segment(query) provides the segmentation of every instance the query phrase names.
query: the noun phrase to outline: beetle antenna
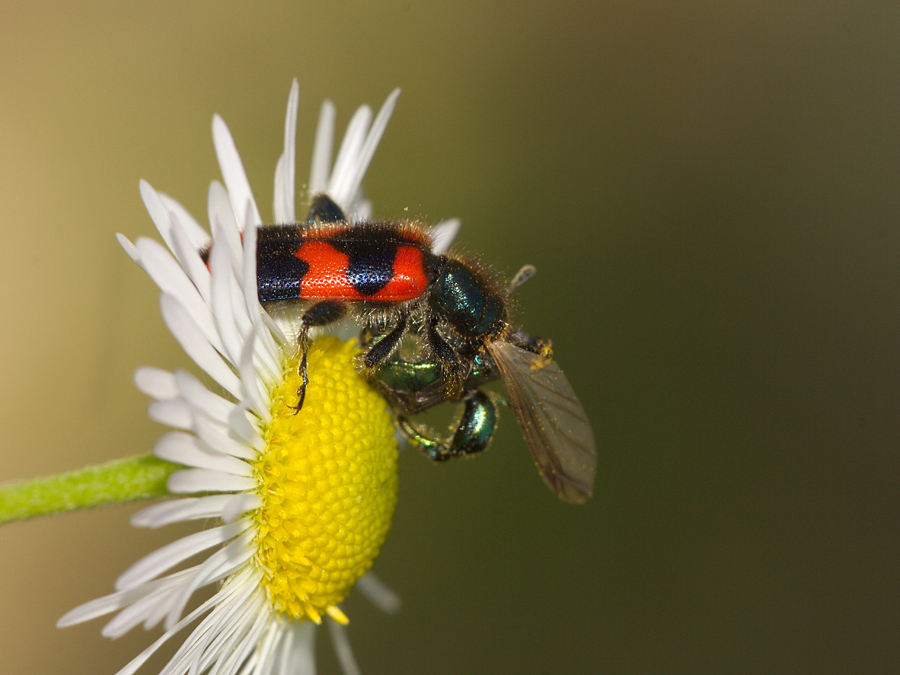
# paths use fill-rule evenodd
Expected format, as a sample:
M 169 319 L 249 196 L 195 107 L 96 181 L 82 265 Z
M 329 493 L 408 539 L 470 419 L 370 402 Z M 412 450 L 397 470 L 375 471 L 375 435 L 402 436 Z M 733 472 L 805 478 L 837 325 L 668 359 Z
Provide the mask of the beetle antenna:
M 532 265 L 525 265 L 518 271 L 510 283 L 507 292 L 512 293 L 536 274 L 536 268 Z

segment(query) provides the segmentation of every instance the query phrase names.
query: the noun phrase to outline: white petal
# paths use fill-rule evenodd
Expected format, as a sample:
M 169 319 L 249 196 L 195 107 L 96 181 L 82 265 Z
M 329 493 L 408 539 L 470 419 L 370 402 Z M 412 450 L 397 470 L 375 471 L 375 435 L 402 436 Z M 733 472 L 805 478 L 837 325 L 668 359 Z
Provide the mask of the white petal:
M 257 647 L 259 641 L 269 624 L 270 618 L 265 612 L 256 615 L 249 631 L 243 634 L 233 649 L 229 650 L 228 656 L 217 665 L 221 675 L 236 675 L 244 662 L 248 657 L 251 651 Z
M 201 605 L 170 630 L 165 633 L 149 647 L 115 675 L 131 675 L 167 641 L 183 628 L 211 609 L 226 603 L 236 602 L 235 595 L 237 590 L 243 590 L 246 594 L 247 588 L 238 588 L 234 585 L 226 585 L 215 595 Z
M 139 264 L 139 256 L 133 243 L 128 240 L 125 236 L 118 232 L 116 235 L 118 241 L 128 256 L 135 262 Z
M 166 593 L 147 596 L 133 603 L 118 614 L 102 628 L 101 633 L 103 637 L 114 639 L 120 637 L 136 627 L 147 621 L 148 615 L 152 614 L 161 605 L 166 605 L 170 604 L 169 596 L 173 595 L 175 589 L 169 588 Z M 153 627 L 156 623 L 150 623 L 148 627 Z
M 253 462 L 258 456 L 258 451 L 234 438 L 227 428 L 206 418 L 200 417 L 195 419 L 194 431 L 201 440 L 212 449 L 222 454 Z
M 146 556 L 130 567 L 116 582 L 116 590 L 132 590 L 141 584 L 156 578 L 189 557 L 234 538 L 246 528 L 246 523 L 239 521 L 191 534 L 167 545 Z
M 259 509 L 263 502 L 261 497 L 255 494 L 239 493 L 238 494 L 230 495 L 227 503 L 222 510 L 221 517 L 224 522 L 232 522 L 244 514 L 250 511 Z
M 135 526 L 139 527 L 156 528 L 177 522 L 218 517 L 221 517 L 223 510 L 235 496 L 227 494 L 193 498 L 180 498 L 152 505 L 132 515 L 130 522 Z
M 281 376 L 281 353 L 274 339 L 269 330 L 265 328 L 264 321 L 266 317 L 258 300 L 258 293 L 256 281 L 256 252 L 257 228 L 251 228 L 245 233 L 243 242 L 244 248 L 243 291 L 244 299 L 250 319 L 250 327 L 244 332 L 245 340 L 252 340 L 251 329 L 256 337 L 254 344 L 255 352 L 262 370 L 260 375 L 263 379 L 274 382 Z
M 256 427 L 250 421 L 246 408 L 236 407 L 230 416 L 229 423 L 232 431 L 247 443 L 247 445 L 262 453 L 265 449 L 265 443 Z M 269 413 L 266 417 L 270 417 Z
M 230 475 L 219 472 L 200 469 L 188 469 L 175 472 L 170 476 L 167 482 L 167 488 L 169 492 L 177 494 L 204 492 L 232 492 L 249 491 L 256 487 L 255 479 Z
M 347 193 L 350 199 L 354 199 L 361 186 L 362 181 L 390 119 L 400 93 L 400 89 L 395 89 L 386 100 L 376 117 L 354 164 L 352 173 L 347 176 L 347 185 L 342 187 Z
M 449 248 L 453 240 L 461 227 L 461 220 L 453 218 L 443 221 L 434 226 L 430 230 L 429 235 L 432 241 L 432 249 L 434 253 L 439 255 L 445 253 Z
M 265 312 L 261 312 L 261 318 L 263 323 L 267 330 L 271 335 L 272 340 L 277 344 L 273 352 L 280 357 L 284 346 L 293 343 L 293 339 L 286 336 L 295 336 L 298 332 L 292 324 L 289 330 L 285 330 L 284 326 L 277 320 Z M 299 317 L 298 317 L 295 323 L 299 323 Z
M 148 406 L 147 411 L 148 417 L 157 422 L 174 428 L 187 430 L 193 428 L 195 421 L 193 413 L 189 405 L 181 399 L 172 399 L 170 400 L 154 401 Z
M 361 106 L 352 117 L 344 136 L 334 167 L 327 191 L 330 196 L 341 206 L 347 209 L 354 194 L 348 190 L 355 174 L 354 167 L 364 142 L 368 126 L 372 116 L 371 109 L 367 106 Z
M 216 326 L 224 344 L 226 354 L 232 363 L 238 363 L 244 342 L 236 328 L 232 311 L 231 284 L 232 271 L 228 248 L 218 235 L 222 232 L 222 227 L 217 225 L 215 230 L 217 244 L 212 248 L 210 256 L 210 268 L 212 275 L 212 312 Z
M 172 226 L 171 219 L 171 214 L 169 210 L 165 205 L 159 195 L 146 180 L 141 180 L 139 185 L 143 202 L 153 222 L 168 247 L 172 248 L 171 228 Z
M 233 596 L 222 601 L 186 640 L 161 675 L 165 673 L 185 673 L 189 667 L 192 673 L 203 672 L 226 652 L 225 646 L 236 633 L 245 630 L 251 618 L 257 615 L 261 603 L 265 602 L 265 594 L 257 589 L 261 578 L 260 574 L 253 575 L 244 571 L 227 583 L 223 590 L 230 589 L 234 591 Z
M 251 408 L 261 413 L 269 409 L 268 393 L 263 389 L 263 384 L 257 374 L 255 366 L 254 351 L 255 331 L 251 330 L 240 356 L 239 367 L 243 389 L 242 400 L 249 403 Z
M 356 587 L 359 591 L 377 607 L 387 614 L 395 614 L 399 611 L 401 604 L 400 597 L 390 589 L 379 579 L 372 572 L 368 572 L 357 580 Z
M 359 668 L 353 655 L 349 641 L 347 637 L 345 627 L 329 617 L 324 621 L 327 623 L 338 660 L 345 675 L 361 675 Z
M 170 331 L 185 351 L 195 362 L 201 368 L 230 393 L 237 398 L 240 394 L 241 388 L 237 377 L 216 350 L 204 336 L 196 323 L 177 300 L 169 295 L 163 294 L 160 300 L 160 308 L 165 322 Z
M 314 655 L 315 638 L 317 625 L 309 620 L 293 627 L 293 640 L 285 646 L 279 666 L 281 675 L 316 675 L 316 667 Z
M 258 232 L 257 228 L 250 228 L 243 234 L 243 246 L 244 250 L 243 267 L 241 271 L 243 283 L 243 289 L 242 289 L 247 307 L 257 312 L 260 308 L 258 297 L 258 287 L 256 281 L 256 249 Z
M 57 622 L 57 627 L 65 627 L 85 622 L 114 612 L 130 605 L 167 584 L 172 584 L 171 579 L 177 575 L 165 579 L 152 582 L 134 590 L 116 592 L 81 605 L 67 613 Z
M 253 467 L 240 459 L 212 450 L 193 435 L 181 432 L 170 432 L 160 437 L 154 445 L 153 452 L 158 458 L 195 468 L 212 470 L 236 476 L 249 477 L 253 475 Z
M 126 599 L 125 593 L 117 593 L 99 598 L 83 604 L 71 610 L 58 620 L 56 626 L 60 628 L 76 625 L 113 612 L 134 602 L 134 599 Z
M 261 609 L 263 593 L 251 594 L 235 611 L 224 606 L 216 609 L 204 621 L 200 628 L 208 625 L 207 634 L 198 635 L 199 630 L 190 636 L 189 640 L 179 652 L 171 665 L 171 669 L 164 669 L 159 675 L 181 675 L 187 671 L 175 666 L 178 661 L 190 663 L 191 675 L 195 672 L 200 673 L 215 662 L 214 675 L 224 675 L 228 666 L 228 657 L 234 654 L 241 640 L 246 636 L 260 616 L 267 616 L 268 612 Z M 190 644 L 196 635 L 196 644 Z
M 160 192 L 158 194 L 159 198 L 170 213 L 172 217 L 172 235 L 177 230 L 181 230 L 184 235 L 192 242 L 193 249 L 198 251 L 207 247 L 210 243 L 210 235 L 177 200 L 164 193 Z
M 351 219 L 355 222 L 369 221 L 373 219 L 373 206 L 370 200 L 366 199 L 362 199 L 356 203 Z
M 178 388 L 176 384 L 175 374 L 158 368 L 145 366 L 138 368 L 134 375 L 134 381 L 138 389 L 145 394 L 156 399 L 170 399 L 178 396 Z
M 196 569 L 192 567 L 155 581 L 143 584 L 132 593 L 146 593 L 145 595 L 120 612 L 102 628 L 101 633 L 104 637 L 111 638 L 120 637 L 133 628 L 143 623 L 146 628 L 151 628 L 157 624 L 165 614 L 162 609 L 168 610 L 178 589 Z
M 227 246 L 229 261 L 235 274 L 241 274 L 243 253 L 241 241 L 242 228 L 238 222 L 231 208 L 228 194 L 224 186 L 217 181 L 213 181 L 210 186 L 208 197 L 208 204 L 211 230 L 213 234 L 213 238 L 218 246 Z
M 245 533 L 223 548 L 212 554 L 209 558 L 196 568 L 186 581 L 182 584 L 173 602 L 165 623 L 165 629 L 170 629 L 177 623 L 187 603 L 195 591 L 210 583 L 217 581 L 231 574 L 253 556 L 255 552 L 252 543 L 255 533 L 251 531 Z
M 251 330 L 253 323 L 243 296 L 243 290 L 240 281 L 241 268 L 231 275 L 229 281 L 231 289 L 230 297 L 232 306 L 231 309 L 234 323 L 239 335 L 244 336 Z M 257 300 L 252 306 L 258 309 L 259 305 Z
M 220 116 L 215 115 L 213 121 L 213 133 L 215 149 L 234 214 L 243 218 L 249 205 L 251 213 L 251 219 L 250 224 L 261 225 L 262 221 L 248 180 L 233 139 L 227 126 Z
M 291 632 L 289 628 L 276 622 L 270 622 L 265 635 L 254 655 L 255 664 L 251 668 L 249 663 L 242 672 L 247 673 L 255 673 L 259 675 L 268 675 L 272 672 L 274 664 L 280 653 L 280 645 Z
M 182 370 L 178 370 L 174 374 L 173 379 L 179 393 L 190 405 L 196 414 L 201 414 L 209 419 L 217 421 L 223 424 L 228 423 L 230 413 L 235 407 L 234 403 L 212 392 L 192 374 Z
M 290 91 L 285 121 L 284 150 L 276 165 L 274 200 L 275 223 L 287 223 L 295 221 L 295 210 L 294 203 L 295 199 L 296 147 L 296 131 L 299 94 L 299 82 L 294 78 Z
M 291 663 L 290 658 L 292 655 L 293 645 L 297 631 L 294 627 L 289 625 L 285 631 L 284 637 L 278 647 L 277 664 L 274 665 L 273 675 L 289 675 L 302 672 L 302 669 L 297 664 Z M 303 622 L 307 624 L 312 622 Z
M 335 108 L 331 101 L 326 100 L 322 106 L 316 132 L 308 191 L 312 195 L 327 191 L 327 184 L 331 166 L 331 153 L 333 145 L 335 118 Z
M 177 228 L 172 231 L 175 256 L 184 267 L 185 272 L 206 304 L 210 305 L 210 296 L 211 276 L 206 263 L 201 256 L 201 252 L 182 229 Z M 208 250 L 206 247 L 201 250 Z
M 208 190 L 207 205 L 207 213 L 212 233 L 215 232 L 215 228 L 221 226 L 230 229 L 237 229 L 238 226 L 230 199 L 227 191 L 224 185 L 218 181 L 212 181 Z
M 178 301 L 191 316 L 207 341 L 217 349 L 222 349 L 222 343 L 216 329 L 210 309 L 179 263 L 157 241 L 142 237 L 137 240 L 136 247 L 140 257 L 140 265 L 148 273 L 164 294 L 170 295 Z

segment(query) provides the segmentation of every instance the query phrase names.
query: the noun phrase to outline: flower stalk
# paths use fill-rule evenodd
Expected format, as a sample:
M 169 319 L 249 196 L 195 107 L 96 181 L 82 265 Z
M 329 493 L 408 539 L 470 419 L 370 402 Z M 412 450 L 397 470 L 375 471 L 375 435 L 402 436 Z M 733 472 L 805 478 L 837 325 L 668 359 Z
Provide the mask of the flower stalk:
M 0 524 L 46 515 L 111 504 L 137 501 L 170 496 L 166 489 L 166 482 L 172 473 L 183 467 L 148 454 L 113 461 L 80 469 L 71 472 L 0 486 Z

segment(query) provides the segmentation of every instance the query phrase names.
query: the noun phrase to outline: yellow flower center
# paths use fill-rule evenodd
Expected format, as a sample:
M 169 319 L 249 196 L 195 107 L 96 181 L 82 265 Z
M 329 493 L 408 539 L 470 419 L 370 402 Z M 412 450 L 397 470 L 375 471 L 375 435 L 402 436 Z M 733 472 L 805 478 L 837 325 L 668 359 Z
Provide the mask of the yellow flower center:
M 353 362 L 358 351 L 352 342 L 344 344 L 331 337 L 312 344 L 308 361 L 308 386 L 303 407 L 298 414 L 289 406 L 296 405 L 299 382 L 296 357 L 286 364 L 284 381 L 272 394 L 273 420 L 264 431 L 266 450 L 255 465 L 263 503 L 256 513 L 258 531 L 256 561 L 264 573 L 264 584 L 274 609 L 295 620 L 307 618 L 319 623 L 324 612 L 345 624 L 347 619 L 337 606 L 346 596 L 358 578 L 370 568 L 385 539 L 396 504 L 398 484 L 397 449 L 392 421 L 384 400 L 361 378 Z

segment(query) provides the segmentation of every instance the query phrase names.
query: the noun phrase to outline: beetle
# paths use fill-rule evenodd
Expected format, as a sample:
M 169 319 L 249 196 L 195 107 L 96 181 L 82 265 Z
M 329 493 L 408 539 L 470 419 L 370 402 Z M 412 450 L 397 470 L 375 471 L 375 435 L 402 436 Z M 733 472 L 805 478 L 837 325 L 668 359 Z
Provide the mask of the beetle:
M 507 329 L 507 292 L 475 264 L 451 256 L 434 254 L 429 237 L 419 224 L 379 221 L 350 224 L 337 204 L 324 193 L 313 196 L 306 224 L 260 226 L 257 237 L 257 280 L 259 301 L 264 304 L 303 301 L 310 303 L 301 316 L 298 340 L 301 346 L 300 374 L 302 379 L 296 409 L 301 409 L 308 380 L 305 370 L 311 328 L 327 326 L 351 314 L 363 325 L 389 325 L 392 329 L 365 353 L 362 364 L 369 374 L 394 351 L 412 324 L 422 337 L 431 356 L 440 364 L 449 398 L 460 395 L 463 366 L 458 355 L 459 348 L 475 351 L 480 343 L 500 337 Z M 451 331 L 458 347 L 451 346 L 438 326 Z
M 301 353 L 298 369 L 301 379 L 296 410 L 302 409 L 308 383 L 307 362 L 310 329 L 327 326 L 351 314 L 362 326 L 366 336 L 361 364 L 365 375 L 376 384 L 395 409 L 399 429 L 436 461 L 481 451 L 488 445 L 496 423 L 496 407 L 479 386 L 494 379 L 502 379 L 513 411 L 545 482 L 563 501 L 584 502 L 591 494 L 596 464 L 595 441 L 585 411 L 552 355 L 551 345 L 512 326 L 508 320 L 510 292 L 533 274 L 533 268 L 526 268 L 506 287 L 480 265 L 451 255 L 435 253 L 426 231 L 415 222 L 369 221 L 351 224 L 337 204 L 324 193 L 312 197 L 306 223 L 260 226 L 257 235 L 257 296 L 266 309 L 278 304 L 304 302 L 298 336 Z M 463 400 L 464 410 L 454 438 L 447 444 L 418 431 L 405 416 L 447 401 Z M 421 353 L 412 361 L 394 355 L 409 331 L 422 343 Z M 209 249 L 200 253 L 208 262 Z

